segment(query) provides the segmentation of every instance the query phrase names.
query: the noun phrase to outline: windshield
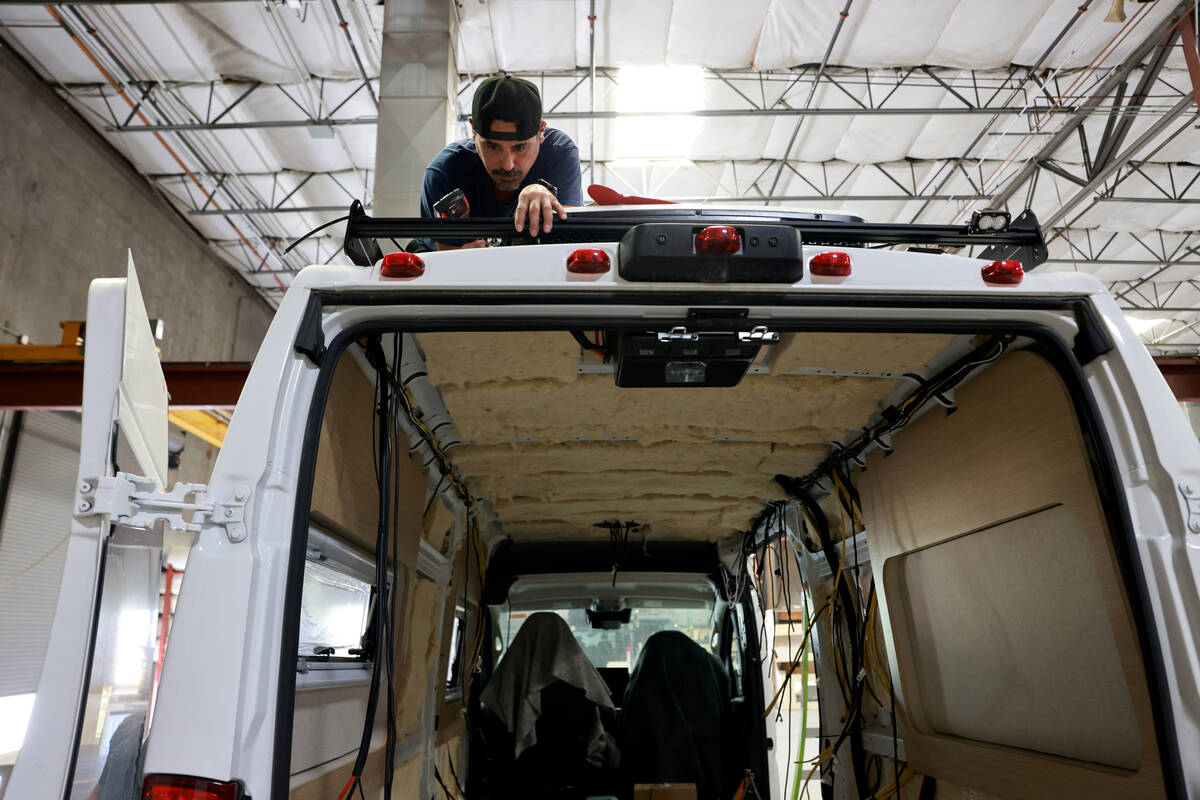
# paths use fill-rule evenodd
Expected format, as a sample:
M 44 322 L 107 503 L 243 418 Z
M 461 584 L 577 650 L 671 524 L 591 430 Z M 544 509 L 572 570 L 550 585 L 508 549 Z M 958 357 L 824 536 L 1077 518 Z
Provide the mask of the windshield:
M 712 642 L 714 623 L 712 606 L 681 607 L 651 606 L 649 602 L 631 609 L 630 622 L 612 630 L 596 629 L 589 622 L 585 608 L 510 609 L 506 607 L 500 609 L 498 633 L 499 637 L 498 655 L 503 656 L 525 619 L 539 611 L 549 611 L 557 614 L 565 620 L 584 652 L 596 668 L 621 667 L 632 669 L 647 639 L 656 632 L 667 630 L 675 630 L 683 632 L 708 652 L 713 652 Z

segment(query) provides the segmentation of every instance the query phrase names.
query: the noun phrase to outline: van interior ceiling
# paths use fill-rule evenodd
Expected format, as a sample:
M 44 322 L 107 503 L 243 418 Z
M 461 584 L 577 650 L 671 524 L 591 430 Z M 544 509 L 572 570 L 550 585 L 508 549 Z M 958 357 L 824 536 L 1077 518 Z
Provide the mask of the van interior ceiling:
M 341 352 L 325 407 L 315 469 L 299 622 L 288 783 L 291 797 L 641 798 L 634 785 L 684 782 L 701 798 L 755 797 L 1151 797 L 1165 793 L 1147 673 L 1122 569 L 1120 543 L 1072 385 L 1052 347 L 1023 332 L 788 332 L 736 353 L 732 385 L 654 384 L 638 357 L 689 360 L 688 341 L 663 340 L 662 353 L 640 352 L 641 333 L 630 329 L 365 333 Z

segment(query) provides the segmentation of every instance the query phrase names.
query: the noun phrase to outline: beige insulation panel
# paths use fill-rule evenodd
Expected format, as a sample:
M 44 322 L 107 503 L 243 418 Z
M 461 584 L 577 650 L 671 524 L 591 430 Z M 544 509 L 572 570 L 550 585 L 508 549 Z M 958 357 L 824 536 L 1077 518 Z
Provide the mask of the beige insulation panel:
M 374 470 L 375 440 L 372 433 L 374 385 L 352 358 L 345 356 L 337 365 L 323 418 L 315 468 L 311 507 L 312 518 L 327 532 L 351 543 L 366 554 L 374 554 L 379 516 L 378 494 Z M 400 475 L 399 508 L 412 510 L 400 516 L 398 523 L 400 561 L 411 569 L 415 568 L 420 538 L 423 532 L 420 514 L 425 502 L 426 477 L 418 458 L 400 450 L 397 454 L 396 467 Z
M 937 335 L 852 334 L 788 334 L 768 358 L 772 373 L 748 375 L 733 388 L 617 389 L 611 374 L 579 373 L 580 348 L 567 332 L 433 333 L 420 335 L 428 370 L 466 443 L 450 450 L 451 459 L 476 493 L 490 500 L 507 535 L 532 540 L 608 535 L 592 524 L 608 519 L 636 520 L 649 525 L 653 537 L 715 539 L 748 526 L 767 501 L 783 498 L 774 474 L 807 474 L 829 451 L 829 446 L 869 423 L 901 381 L 871 376 L 915 371 L 944 349 L 953 337 Z M 858 372 L 864 375 L 785 374 L 788 370 Z
M 916 371 L 946 347 L 953 337 L 941 335 L 892 335 L 872 333 L 798 333 L 784 336 L 778 347 L 771 351 L 767 360 L 773 372 L 784 372 L 794 369 L 816 369 L 898 375 Z
M 353 360 L 346 356 L 338 361 L 324 414 L 317 456 L 312 497 L 312 512 L 333 530 L 368 552 L 374 552 L 378 514 L 378 496 L 371 455 L 375 449 L 372 431 L 373 385 Z
M 879 613 L 888 622 L 903 689 L 904 738 L 910 765 L 920 772 L 1007 797 L 1162 797 L 1163 788 L 1146 677 L 1120 573 L 1070 395 L 1054 368 L 1033 352 L 1014 352 L 956 392 L 957 413 L 929 412 L 894 437 L 892 456 L 873 454 L 858 481 L 873 561 L 883 577 Z
M 440 588 L 436 583 L 423 577 L 418 576 L 414 583 L 409 613 L 403 615 L 409 626 L 406 632 L 408 647 L 401 670 L 397 676 L 397 728 L 401 738 L 420 729 L 420 716 L 424 708 L 428 692 L 434 688 L 429 685 L 429 671 L 438 657 L 440 641 L 437 628 L 438 619 L 442 610 L 439 604 Z

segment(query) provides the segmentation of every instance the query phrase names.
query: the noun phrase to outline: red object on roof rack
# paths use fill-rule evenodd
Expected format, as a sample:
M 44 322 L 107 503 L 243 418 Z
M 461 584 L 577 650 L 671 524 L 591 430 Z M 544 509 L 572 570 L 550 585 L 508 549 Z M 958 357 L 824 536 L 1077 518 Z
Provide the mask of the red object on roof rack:
M 588 194 L 597 205 L 635 205 L 658 204 L 676 204 L 672 201 L 636 196 L 623 195 L 608 187 L 597 184 L 590 184 L 587 190 Z

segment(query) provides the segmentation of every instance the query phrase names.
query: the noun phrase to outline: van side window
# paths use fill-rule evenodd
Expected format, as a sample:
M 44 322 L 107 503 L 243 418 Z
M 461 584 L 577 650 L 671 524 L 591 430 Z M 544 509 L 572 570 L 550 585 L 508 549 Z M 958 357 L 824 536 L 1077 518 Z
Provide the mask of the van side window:
M 743 610 L 741 604 L 733 604 L 730 610 L 730 615 L 733 629 L 729 644 L 728 659 L 730 671 L 731 687 L 734 698 L 739 698 L 744 696 L 743 666 L 746 647 L 745 623 Z
M 461 606 L 456 607 L 452 625 L 448 665 L 446 677 L 445 698 L 448 702 L 458 700 L 462 695 L 462 668 L 464 644 L 464 634 L 466 627 L 466 610 Z
M 297 658 L 299 671 L 339 669 L 361 669 L 374 658 L 369 636 L 377 596 L 374 566 L 371 560 L 337 540 L 314 528 L 309 533 L 301 602 L 301 611 Z

